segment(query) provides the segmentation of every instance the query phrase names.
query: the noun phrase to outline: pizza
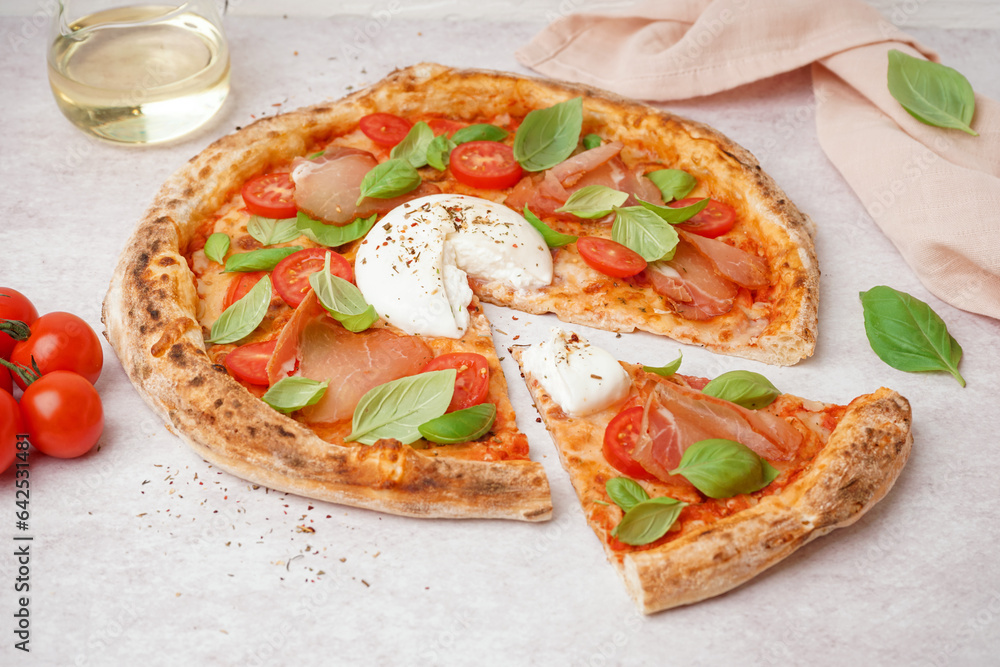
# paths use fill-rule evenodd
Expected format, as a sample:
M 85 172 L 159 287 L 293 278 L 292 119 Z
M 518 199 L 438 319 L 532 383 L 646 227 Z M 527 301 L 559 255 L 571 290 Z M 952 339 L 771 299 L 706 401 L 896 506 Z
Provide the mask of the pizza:
M 700 601 L 741 585 L 815 538 L 857 520 L 889 491 L 907 460 L 912 445 L 910 403 L 886 387 L 838 406 L 780 393 L 762 376 L 740 370 L 711 380 L 618 361 L 577 334 L 556 330 L 548 340 L 512 350 L 543 420 L 554 441 L 590 524 L 634 599 L 646 614 Z
M 425 63 L 396 72 L 378 84 L 338 101 L 263 119 L 213 143 L 166 182 L 129 240 L 103 306 L 106 334 L 138 391 L 171 428 L 205 459 L 247 480 L 314 498 L 408 516 L 546 519 L 552 514 L 548 483 L 517 424 L 481 301 L 615 331 L 645 330 L 722 353 L 790 365 L 811 354 L 815 343 L 818 274 L 809 221 L 762 170 L 750 154 L 709 127 L 593 89 L 497 72 L 456 70 Z

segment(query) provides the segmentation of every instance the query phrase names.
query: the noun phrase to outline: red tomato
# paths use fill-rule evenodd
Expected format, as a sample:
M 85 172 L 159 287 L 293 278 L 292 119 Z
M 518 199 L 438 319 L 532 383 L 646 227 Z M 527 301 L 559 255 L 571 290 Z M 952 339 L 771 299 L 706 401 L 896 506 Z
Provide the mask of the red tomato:
M 267 365 L 276 347 L 277 339 L 243 345 L 228 353 L 223 362 L 232 375 L 239 379 L 252 384 L 265 386 L 269 384 L 267 369 Z
M 256 284 L 264 276 L 269 274 L 264 271 L 258 271 L 256 272 L 250 272 L 238 273 L 236 277 L 230 284 L 225 297 L 223 305 L 223 309 L 229 308 L 234 303 L 245 296 Z
M 9 370 L 5 367 L 0 368 L 0 389 L 9 393 L 13 393 L 13 381 Z
M 487 398 L 489 387 L 489 368 L 487 359 L 482 355 L 475 353 L 449 353 L 437 357 L 430 361 L 420 372 L 425 372 L 450 369 L 454 368 L 458 371 L 455 388 L 447 413 L 471 407 L 483 403 Z
M 272 273 L 273 287 L 286 303 L 294 308 L 302 302 L 310 289 L 309 276 L 323 269 L 327 252 L 331 255 L 330 273 L 350 282 L 354 281 L 353 272 L 349 262 L 340 254 L 325 248 L 309 248 L 291 254 L 276 265 Z
M 504 144 L 491 141 L 472 141 L 460 145 L 450 153 L 449 166 L 453 174 L 458 181 L 471 187 L 487 189 L 504 189 L 517 184 L 522 174 L 522 168 L 515 159 L 511 148 Z
M 734 208 L 715 200 L 710 200 L 707 207 L 688 220 L 675 226 L 689 232 L 709 238 L 715 238 L 729 231 L 735 224 L 736 214 Z M 688 198 L 668 204 L 673 208 L 681 208 L 699 202 L 702 198 Z
M 363 133 L 379 145 L 387 147 L 392 147 L 399 143 L 407 134 L 412 127 L 412 123 L 404 118 L 387 113 L 374 113 L 360 118 L 359 126 Z
M 577 239 L 576 245 L 581 257 L 589 266 L 609 276 L 622 278 L 636 275 L 640 273 L 646 268 L 647 264 L 643 257 L 624 245 L 602 237 L 584 236 Z
M 0 320 L 16 320 L 21 321 L 30 326 L 38 316 L 36 308 L 25 296 L 16 290 L 9 288 L 0 288 Z M 0 332 L 0 357 L 8 360 L 14 346 L 17 341 L 6 333 Z
M 33 360 L 42 375 L 58 370 L 65 370 L 80 374 L 93 384 L 100 376 L 103 364 L 103 352 L 99 338 L 92 328 L 83 320 L 75 315 L 63 312 L 53 312 L 40 316 L 31 326 L 31 334 L 27 340 L 17 342 L 11 354 L 11 362 L 33 369 Z M 24 390 L 26 385 L 18 378 L 14 378 L 19 386 Z
M 25 427 L 35 448 L 48 455 L 60 458 L 73 458 L 83 455 L 95 445 L 103 430 L 104 421 L 102 404 L 97 391 L 87 379 L 74 372 L 58 370 L 41 377 L 28 386 L 21 399 L 20 407 Z
M 248 210 L 251 214 L 274 219 L 285 219 L 295 217 L 297 213 L 297 208 L 294 201 L 295 186 L 288 173 L 274 173 L 262 175 L 250 180 L 243 186 L 241 194 Z
M 435 118 L 427 121 L 428 124 L 435 136 L 444 135 L 450 139 L 459 129 L 466 127 L 466 123 L 442 118 Z
M 18 403 L 9 392 L 0 391 L 0 474 L 10 467 L 16 457 L 16 450 L 17 434 L 24 432 L 22 419 Z
M 632 479 L 651 481 L 657 481 L 656 477 L 652 475 L 639 464 L 632 459 L 631 454 L 639 437 L 644 409 L 640 406 L 635 406 L 622 411 L 612 419 L 606 428 L 603 443 L 603 453 L 606 460 L 616 469 Z

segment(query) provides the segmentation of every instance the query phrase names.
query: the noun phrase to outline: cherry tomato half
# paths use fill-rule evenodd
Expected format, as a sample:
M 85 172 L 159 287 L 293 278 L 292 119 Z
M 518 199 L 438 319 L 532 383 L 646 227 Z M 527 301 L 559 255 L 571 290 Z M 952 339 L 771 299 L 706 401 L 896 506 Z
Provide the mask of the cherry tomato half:
M 623 410 L 611 420 L 605 431 L 602 450 L 605 458 L 612 466 L 625 475 L 633 479 L 651 481 L 657 481 L 657 478 L 644 469 L 641 465 L 632 459 L 632 452 L 639 438 L 643 414 L 644 410 L 642 406 L 634 406 Z
M 256 177 L 247 182 L 243 187 L 241 193 L 247 209 L 251 214 L 274 219 L 285 219 L 295 217 L 297 213 L 297 208 L 294 201 L 295 185 L 288 173 L 273 173 Z
M 585 236 L 578 238 L 576 243 L 580 256 L 589 266 L 609 276 L 622 278 L 636 275 L 640 273 L 646 268 L 647 264 L 643 257 L 624 245 L 603 237 Z
M 430 361 L 420 372 L 425 372 L 450 369 L 454 368 L 458 371 L 456 379 L 455 389 L 447 413 L 471 407 L 483 403 L 487 398 L 489 387 L 489 367 L 487 359 L 478 353 L 449 353 L 437 357 Z
M 11 466 L 16 456 L 16 448 L 17 434 L 24 433 L 20 408 L 17 402 L 9 392 L 0 390 L 0 474 Z
M 515 160 L 512 149 L 504 144 L 491 141 L 471 141 L 460 145 L 451 152 L 449 159 L 449 166 L 452 173 L 459 182 L 472 187 L 487 189 L 504 189 L 517 184 L 523 173 L 520 164 Z
M 449 138 L 456 132 L 466 126 L 466 123 L 444 118 L 434 118 L 428 120 L 427 123 L 435 136 L 444 135 Z
M 103 430 L 104 421 L 102 404 L 97 391 L 87 379 L 74 372 L 58 370 L 43 376 L 28 386 L 21 398 L 20 406 L 25 428 L 30 436 L 31 444 L 44 453 L 57 458 L 73 458 L 83 455 L 95 445 Z
M 277 343 L 277 338 L 266 341 L 247 344 L 236 348 L 225 356 L 223 363 L 233 376 L 250 384 L 266 386 L 269 384 L 267 365 L 273 353 Z
M 0 288 L 0 320 L 19 320 L 30 326 L 38 316 L 36 308 L 22 293 L 10 288 Z M 17 341 L 6 333 L 0 332 L 0 357 L 8 360 L 14 346 Z
M 715 238 L 729 231 L 735 224 L 736 214 L 734 209 L 726 204 L 711 199 L 704 209 L 688 220 L 677 225 L 680 229 L 709 238 Z M 694 204 L 702 200 L 699 198 L 689 198 L 669 203 L 671 208 L 680 208 Z
M 79 374 L 92 383 L 96 382 L 101 373 L 103 362 L 103 352 L 99 338 L 92 328 L 78 316 L 63 312 L 53 312 L 40 316 L 30 327 L 31 333 L 27 340 L 18 342 L 11 353 L 10 361 L 32 369 L 32 359 L 43 375 L 59 370 L 71 371 Z M 19 387 L 25 389 L 24 383 L 18 378 L 14 378 Z
M 330 273 L 350 282 L 354 281 L 353 272 L 349 262 L 340 254 L 325 248 L 309 248 L 291 254 L 276 265 L 272 273 L 272 280 L 275 290 L 288 305 L 294 308 L 302 302 L 310 289 L 309 276 L 323 269 L 327 252 L 331 255 Z
M 238 273 L 229 286 L 223 304 L 223 309 L 229 308 L 234 303 L 245 296 L 256 284 L 263 277 L 269 274 L 265 271 L 257 271 L 255 272 L 248 272 Z
M 359 126 L 362 132 L 373 141 L 381 146 L 392 147 L 399 143 L 407 134 L 412 127 L 410 121 L 395 115 L 387 113 L 376 113 L 362 117 L 359 122 Z

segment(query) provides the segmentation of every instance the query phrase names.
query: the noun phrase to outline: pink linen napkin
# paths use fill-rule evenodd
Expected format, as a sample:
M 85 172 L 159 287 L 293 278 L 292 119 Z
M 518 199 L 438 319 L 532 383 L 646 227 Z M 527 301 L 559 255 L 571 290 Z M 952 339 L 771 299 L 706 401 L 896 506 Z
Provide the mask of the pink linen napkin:
M 817 130 L 821 146 L 930 292 L 961 309 L 1000 318 L 1000 103 L 977 95 L 973 127 L 980 136 L 924 125 L 909 115 L 887 91 L 888 50 L 898 49 L 910 55 L 937 60 L 937 56 L 900 31 L 867 4 L 858 0 L 653 0 L 627 10 L 627 15 L 575 14 L 557 20 L 516 53 L 521 63 L 549 76 L 586 83 L 638 99 L 668 101 L 710 94 L 812 64 Z

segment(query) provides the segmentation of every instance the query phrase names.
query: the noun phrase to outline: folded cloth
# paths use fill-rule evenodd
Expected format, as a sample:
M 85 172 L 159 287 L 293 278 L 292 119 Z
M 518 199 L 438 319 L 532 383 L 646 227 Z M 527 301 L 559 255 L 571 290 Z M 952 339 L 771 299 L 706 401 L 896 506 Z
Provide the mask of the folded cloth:
M 977 94 L 973 126 L 980 136 L 924 125 L 908 114 L 887 91 L 888 50 L 894 49 L 936 61 L 938 56 L 898 29 L 861 0 L 656 0 L 630 7 L 625 14 L 574 14 L 557 20 L 516 53 L 521 63 L 551 77 L 579 81 L 639 99 L 666 101 L 711 94 L 811 64 L 819 144 L 926 287 L 942 300 L 966 310 L 1000 319 L 1000 104 Z

